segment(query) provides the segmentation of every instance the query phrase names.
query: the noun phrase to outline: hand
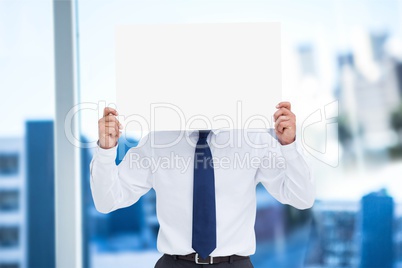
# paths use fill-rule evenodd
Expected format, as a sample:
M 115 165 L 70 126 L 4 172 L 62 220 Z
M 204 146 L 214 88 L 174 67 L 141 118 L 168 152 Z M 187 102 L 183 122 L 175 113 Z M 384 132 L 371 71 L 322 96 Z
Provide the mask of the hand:
M 296 129 L 296 118 L 295 114 L 291 112 L 291 106 L 290 102 L 281 102 L 276 106 L 277 110 L 274 115 L 275 127 L 275 131 L 279 141 L 282 145 L 286 145 L 291 143 L 295 141 Z
M 104 110 L 103 116 L 98 122 L 99 145 L 102 149 L 108 149 L 112 148 L 116 145 L 121 133 L 120 134 L 120 129 L 122 129 L 122 126 L 115 116 L 119 113 L 114 109 L 107 106 Z

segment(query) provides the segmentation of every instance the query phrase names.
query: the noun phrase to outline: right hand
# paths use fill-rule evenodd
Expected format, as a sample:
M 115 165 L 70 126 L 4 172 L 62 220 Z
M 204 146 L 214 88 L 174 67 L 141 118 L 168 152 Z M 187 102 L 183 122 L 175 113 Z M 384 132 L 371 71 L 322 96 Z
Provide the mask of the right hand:
M 98 122 L 99 145 L 102 149 L 109 149 L 115 147 L 120 136 L 121 135 L 120 130 L 122 127 L 121 123 L 117 119 L 118 112 L 114 109 L 107 106 L 104 110 L 103 116 Z

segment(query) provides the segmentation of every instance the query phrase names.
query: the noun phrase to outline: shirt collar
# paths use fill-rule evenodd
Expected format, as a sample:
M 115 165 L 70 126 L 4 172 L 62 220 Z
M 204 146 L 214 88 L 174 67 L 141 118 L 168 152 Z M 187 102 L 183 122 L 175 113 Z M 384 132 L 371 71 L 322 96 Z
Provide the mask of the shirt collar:
M 198 134 L 199 129 L 198 131 L 198 129 L 194 129 L 192 130 L 187 130 L 186 132 L 187 136 L 190 136 L 188 137 Z M 215 135 L 216 135 L 223 130 L 221 129 L 211 129 L 211 130 L 214 134 Z

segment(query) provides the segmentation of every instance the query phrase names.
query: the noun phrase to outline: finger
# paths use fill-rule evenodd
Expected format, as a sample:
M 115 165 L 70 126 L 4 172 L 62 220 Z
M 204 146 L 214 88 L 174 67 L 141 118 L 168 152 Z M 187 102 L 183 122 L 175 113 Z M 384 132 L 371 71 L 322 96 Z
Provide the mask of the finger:
M 278 108 L 278 109 L 283 107 L 284 108 L 289 109 L 287 110 L 291 110 L 291 103 L 286 101 L 282 102 L 278 103 L 279 104 L 275 107 L 277 108 Z
M 119 132 L 120 129 L 122 129 L 122 125 L 119 123 L 115 121 L 109 121 L 105 123 L 104 127 L 111 127 L 115 128 L 116 132 Z
M 275 122 L 277 120 L 279 116 L 285 115 L 286 116 L 290 116 L 292 114 L 291 111 L 286 108 L 281 108 L 274 113 L 274 118 Z
M 105 129 L 111 127 L 115 128 L 116 132 L 119 132 L 121 128 L 122 130 L 123 128 L 122 124 L 117 121 L 119 120 L 113 121 L 104 121 L 102 118 L 99 122 L 99 130 L 100 132 L 104 132 L 107 130 Z
M 113 115 L 109 115 L 105 117 L 103 118 L 105 118 L 105 122 L 116 122 L 117 124 L 121 124 L 120 123 L 117 118 Z
M 117 119 L 115 115 L 109 114 L 111 115 L 108 115 L 104 117 L 105 121 L 116 121 Z
M 110 136 L 114 137 L 120 132 L 115 130 L 117 129 L 113 127 L 107 127 L 105 130 L 105 134 L 106 136 Z
M 283 126 L 280 124 L 276 124 L 275 127 L 276 131 L 280 133 L 283 133 Z
M 114 109 L 110 107 L 105 107 L 104 110 L 103 117 L 105 117 L 110 114 L 117 116 L 118 114 L 118 112 Z
M 105 121 L 105 126 L 108 127 L 113 127 L 117 128 L 116 127 L 118 128 L 120 124 L 121 123 L 119 123 L 115 121 L 107 121 L 106 123 Z
M 282 122 L 278 124 L 276 129 L 281 133 L 282 133 L 287 129 L 291 129 L 292 127 L 292 123 L 289 121 L 282 121 Z
M 275 125 L 277 125 L 284 121 L 286 121 L 290 120 L 290 117 L 289 116 L 285 116 L 281 115 L 283 116 L 279 116 L 277 120 L 275 121 Z

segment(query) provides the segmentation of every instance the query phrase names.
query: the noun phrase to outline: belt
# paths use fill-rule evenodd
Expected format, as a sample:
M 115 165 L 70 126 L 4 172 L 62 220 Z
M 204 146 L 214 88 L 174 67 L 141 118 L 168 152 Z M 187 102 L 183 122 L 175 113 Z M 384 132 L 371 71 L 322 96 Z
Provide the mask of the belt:
M 214 257 L 210 256 L 205 259 L 201 258 L 198 254 L 199 253 L 190 253 L 192 254 L 184 255 L 170 255 L 166 254 L 164 255 L 170 256 L 176 260 L 178 259 L 183 260 L 194 262 L 197 264 L 216 264 L 226 262 L 230 263 L 241 260 L 249 259 L 249 256 L 243 256 L 235 255 L 220 257 Z

